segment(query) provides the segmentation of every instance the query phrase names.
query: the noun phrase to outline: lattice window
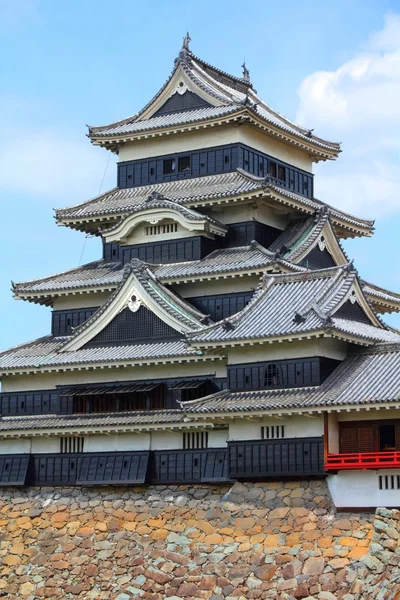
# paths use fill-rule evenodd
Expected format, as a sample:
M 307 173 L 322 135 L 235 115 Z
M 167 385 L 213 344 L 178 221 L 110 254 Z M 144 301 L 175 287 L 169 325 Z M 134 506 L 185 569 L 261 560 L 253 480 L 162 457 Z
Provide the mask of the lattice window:
M 271 363 L 266 366 L 265 373 L 264 383 L 265 387 L 276 387 L 282 385 L 283 383 L 282 371 L 281 366 L 275 363 Z
M 183 449 L 204 449 L 208 447 L 208 432 L 203 432 L 183 432 Z
M 285 437 L 285 429 L 284 425 L 270 425 L 268 426 L 262 426 L 261 429 L 261 438 L 264 439 L 268 440 L 273 439 L 281 439 Z
M 166 223 L 164 224 L 149 226 L 145 227 L 145 232 L 146 236 L 153 236 L 157 235 L 173 233 L 178 231 L 178 224 L 176 223 Z
M 60 439 L 60 453 L 82 453 L 84 448 L 84 437 L 72 436 L 70 437 L 65 437 Z
M 379 490 L 399 490 L 400 488 L 400 475 L 379 475 L 378 481 L 379 483 Z

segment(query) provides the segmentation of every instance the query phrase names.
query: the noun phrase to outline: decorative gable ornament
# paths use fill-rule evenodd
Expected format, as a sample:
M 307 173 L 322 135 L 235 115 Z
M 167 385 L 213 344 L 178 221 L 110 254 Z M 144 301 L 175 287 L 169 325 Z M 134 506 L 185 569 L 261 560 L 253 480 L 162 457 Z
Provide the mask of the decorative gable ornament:
M 318 241 L 318 245 L 319 249 L 321 252 L 325 250 L 326 248 L 326 244 L 324 236 L 321 236 L 319 240 Z
M 128 302 L 128 307 L 130 311 L 134 313 L 137 312 L 142 305 L 142 300 L 135 295 L 132 295 L 132 296 Z

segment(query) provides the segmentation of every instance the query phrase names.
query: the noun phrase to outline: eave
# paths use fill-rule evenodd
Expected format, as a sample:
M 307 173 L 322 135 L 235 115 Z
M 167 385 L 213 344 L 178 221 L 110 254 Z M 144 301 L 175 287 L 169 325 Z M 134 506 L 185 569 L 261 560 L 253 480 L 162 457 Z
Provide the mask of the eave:
M 132 143 L 138 141 L 202 130 L 214 127 L 219 127 L 231 124 L 249 125 L 261 130 L 275 138 L 308 153 L 315 162 L 336 159 L 340 152 L 340 148 L 314 144 L 311 137 L 309 142 L 301 136 L 298 137 L 263 119 L 247 106 L 226 115 L 216 118 L 180 124 L 175 126 L 164 127 L 157 129 L 149 129 L 136 132 L 108 136 L 91 133 L 88 136 L 93 144 L 106 148 L 114 152 L 118 152 L 119 146 L 128 142 Z

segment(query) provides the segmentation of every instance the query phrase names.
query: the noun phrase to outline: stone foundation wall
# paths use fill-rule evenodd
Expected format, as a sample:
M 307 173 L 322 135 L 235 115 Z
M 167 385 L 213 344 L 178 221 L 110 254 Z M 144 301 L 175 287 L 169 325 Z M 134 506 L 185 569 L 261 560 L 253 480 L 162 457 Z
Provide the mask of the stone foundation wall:
M 195 486 L 136 488 L 39 488 L 3 490 L 0 496 L 0 597 L 28 600 L 43 598 L 122 600 L 140 598 L 152 600 L 237 599 L 380 600 L 400 600 L 400 546 L 400 511 L 379 509 L 376 514 L 335 514 L 325 481 L 246 484 L 235 483 L 232 488 L 217 486 Z

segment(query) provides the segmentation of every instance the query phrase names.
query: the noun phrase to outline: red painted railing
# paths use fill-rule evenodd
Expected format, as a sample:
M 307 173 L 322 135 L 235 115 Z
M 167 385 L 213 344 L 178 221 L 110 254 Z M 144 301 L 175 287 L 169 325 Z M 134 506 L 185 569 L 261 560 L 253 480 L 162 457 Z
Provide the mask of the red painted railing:
M 357 469 L 372 469 L 395 468 L 400 468 L 400 451 L 388 451 L 386 452 L 347 453 L 337 454 L 328 454 L 328 455 L 325 465 L 325 471 L 329 471 Z

